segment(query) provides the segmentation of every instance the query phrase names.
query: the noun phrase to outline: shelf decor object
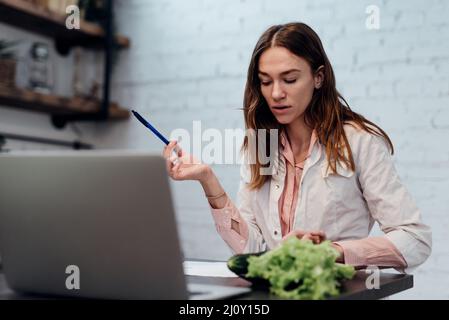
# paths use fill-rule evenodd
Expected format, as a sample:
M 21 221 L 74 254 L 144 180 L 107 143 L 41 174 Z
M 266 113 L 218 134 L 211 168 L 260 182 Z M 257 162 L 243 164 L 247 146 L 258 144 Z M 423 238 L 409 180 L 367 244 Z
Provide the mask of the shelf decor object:
M 105 56 L 104 61 L 102 96 L 101 100 L 78 97 L 70 98 L 59 97 L 55 95 L 35 92 L 23 89 L 13 88 L 0 82 L 0 105 L 2 105 L 47 113 L 51 115 L 53 125 L 58 128 L 64 128 L 68 122 L 77 121 L 105 121 L 111 119 L 125 119 L 129 117 L 129 111 L 121 108 L 116 104 L 110 102 L 110 81 L 113 57 L 117 48 L 129 48 L 130 40 L 125 36 L 113 34 L 113 17 L 112 10 L 114 0 L 103 0 L 103 20 L 97 23 L 80 19 L 80 29 L 68 29 L 65 24 L 66 16 L 60 11 L 51 10 L 43 5 L 41 1 L 11 0 L 0 0 L 0 22 L 2 22 L 27 31 L 53 38 L 58 52 L 63 55 L 68 53 L 72 47 L 81 47 L 104 51 Z
M 15 87 L 16 63 L 16 54 L 13 47 L 17 44 L 14 41 L 0 40 L 0 85 L 3 85 L 7 87 Z

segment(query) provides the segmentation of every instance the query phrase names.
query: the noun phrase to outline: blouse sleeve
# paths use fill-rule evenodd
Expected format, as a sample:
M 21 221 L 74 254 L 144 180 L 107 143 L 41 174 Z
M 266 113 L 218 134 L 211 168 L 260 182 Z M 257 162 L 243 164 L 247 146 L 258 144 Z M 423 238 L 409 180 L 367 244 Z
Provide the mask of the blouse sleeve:
M 358 178 L 363 194 L 372 217 L 378 222 L 381 229 L 385 234 L 384 238 L 394 246 L 406 262 L 407 269 L 400 271 L 410 272 L 425 261 L 431 253 L 432 241 L 430 228 L 422 222 L 420 212 L 411 196 L 401 181 L 396 171 L 391 154 L 384 139 L 372 134 L 364 133 L 355 153 Z
M 212 215 L 218 232 L 223 239 L 234 253 L 241 253 L 258 252 L 266 250 L 266 244 L 264 240 L 260 229 L 256 221 L 254 213 L 255 207 L 255 191 L 248 189 L 249 179 L 249 165 L 242 164 L 240 171 L 240 179 L 239 188 L 237 196 L 237 204 L 235 205 L 229 198 L 224 208 L 218 209 L 211 208 Z M 238 230 L 232 228 L 233 223 L 238 226 Z

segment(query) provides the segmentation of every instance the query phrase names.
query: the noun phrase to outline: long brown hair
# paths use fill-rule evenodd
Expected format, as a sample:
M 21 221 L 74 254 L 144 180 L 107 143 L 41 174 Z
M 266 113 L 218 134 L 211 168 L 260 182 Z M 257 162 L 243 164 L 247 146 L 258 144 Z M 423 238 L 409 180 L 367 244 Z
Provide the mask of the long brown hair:
M 306 60 L 310 64 L 313 74 L 323 65 L 324 79 L 320 88 L 314 91 L 311 101 L 304 114 L 304 119 L 307 126 L 316 130 L 319 142 L 324 146 L 328 161 L 328 165 L 333 173 L 337 173 L 337 162 L 342 163 L 348 168 L 355 172 L 355 165 L 350 146 L 344 130 L 344 125 L 349 123 L 375 135 L 382 136 L 387 142 L 393 155 L 394 150 L 393 145 L 387 134 L 379 127 L 359 114 L 351 110 L 347 102 L 337 90 L 333 69 L 317 34 L 308 25 L 301 23 L 290 23 L 271 27 L 262 34 L 255 47 L 249 65 L 243 105 L 246 129 L 266 129 L 268 133 L 270 129 L 283 130 L 283 126 L 275 119 L 261 91 L 258 74 L 259 60 L 262 53 L 272 47 L 284 47 L 294 54 Z M 260 169 L 266 166 L 259 163 L 259 157 L 255 157 L 256 163 L 251 165 L 251 181 L 249 185 L 250 189 L 259 189 L 268 180 L 269 176 L 260 174 Z M 246 136 L 242 148 L 242 152 L 250 152 L 248 137 Z M 268 134 L 263 144 L 267 152 L 270 145 L 270 135 Z M 258 135 L 256 135 L 256 151 L 259 145 Z

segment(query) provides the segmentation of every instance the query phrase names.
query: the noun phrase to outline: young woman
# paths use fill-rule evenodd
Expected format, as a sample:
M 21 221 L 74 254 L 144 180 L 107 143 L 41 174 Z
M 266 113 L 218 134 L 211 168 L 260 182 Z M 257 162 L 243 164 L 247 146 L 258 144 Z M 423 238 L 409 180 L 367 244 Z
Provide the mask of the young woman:
M 398 177 L 392 160 L 393 146 L 387 134 L 379 127 L 350 109 L 343 97 L 337 91 L 333 70 L 317 34 L 306 25 L 299 22 L 273 26 L 264 32 L 255 47 L 249 67 L 244 97 L 244 115 L 247 129 L 278 129 L 279 147 L 274 156 L 277 160 L 271 175 L 262 174 L 263 165 L 256 156 L 255 163 L 244 163 L 241 168 L 241 178 L 237 205 L 229 198 L 209 166 L 195 161 L 188 155 L 179 150 L 182 161 L 174 164 L 170 155 L 177 146 L 174 140 L 164 150 L 169 176 L 176 180 L 198 180 L 204 189 L 219 234 L 235 253 L 254 252 L 274 248 L 286 237 L 292 235 L 318 243 L 328 238 L 340 253 L 338 261 L 358 267 L 374 265 L 408 271 L 424 262 L 431 252 L 431 231 L 421 220 L 419 210 Z M 385 235 L 377 237 L 367 236 L 376 220 Z M 250 158 L 250 139 L 246 138 L 242 149 L 246 159 Z M 269 136 L 259 142 L 256 134 L 256 146 L 269 145 Z

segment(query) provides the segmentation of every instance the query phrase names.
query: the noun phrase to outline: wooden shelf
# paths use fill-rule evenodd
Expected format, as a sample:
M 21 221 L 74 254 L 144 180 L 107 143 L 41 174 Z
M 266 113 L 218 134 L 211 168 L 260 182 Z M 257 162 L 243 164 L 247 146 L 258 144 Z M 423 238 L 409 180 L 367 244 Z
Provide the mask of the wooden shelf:
M 70 98 L 47 94 L 43 94 L 28 90 L 16 88 L 11 88 L 0 86 L 0 105 L 5 106 L 13 107 L 24 110 L 28 110 L 45 113 L 53 115 L 68 115 L 89 114 L 93 114 L 99 111 L 101 107 L 101 101 L 97 100 L 87 99 L 79 97 Z M 122 108 L 116 103 L 111 103 L 109 110 L 109 119 L 127 119 L 130 115 L 128 110 Z
M 23 0 L 0 0 L 0 21 L 28 31 L 51 37 L 57 40 L 62 41 L 67 45 L 72 46 L 80 46 L 92 48 L 101 48 L 104 42 L 104 32 L 101 26 L 87 21 L 80 21 L 80 30 L 74 29 L 67 29 L 65 25 L 66 16 L 53 12 L 42 6 Z M 126 48 L 130 46 L 130 40 L 126 37 L 119 35 L 116 38 L 116 44 L 120 47 Z

